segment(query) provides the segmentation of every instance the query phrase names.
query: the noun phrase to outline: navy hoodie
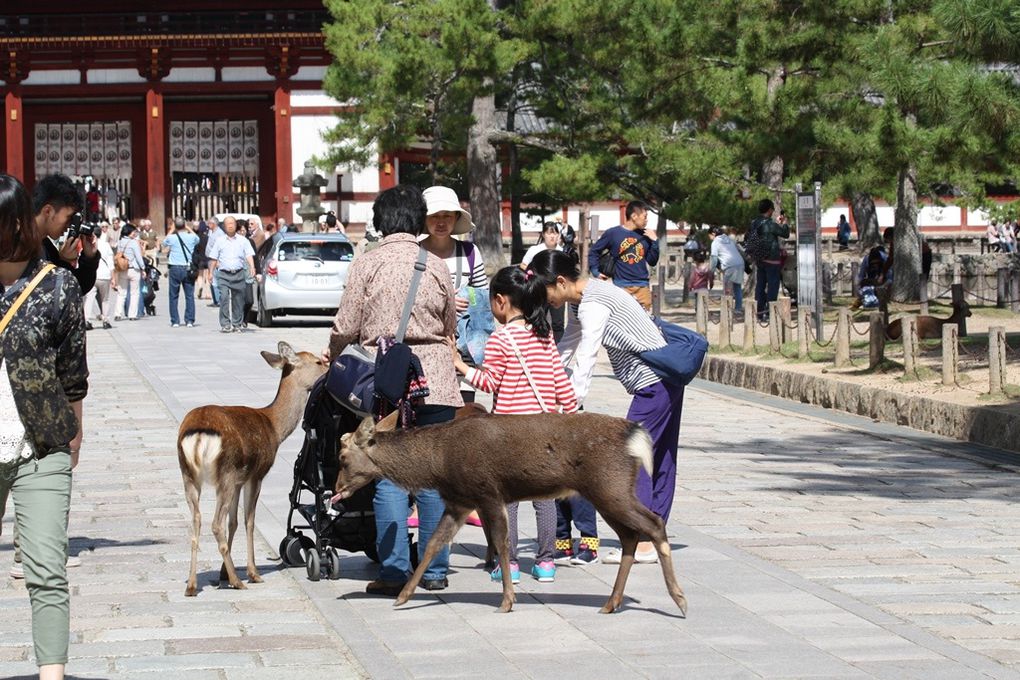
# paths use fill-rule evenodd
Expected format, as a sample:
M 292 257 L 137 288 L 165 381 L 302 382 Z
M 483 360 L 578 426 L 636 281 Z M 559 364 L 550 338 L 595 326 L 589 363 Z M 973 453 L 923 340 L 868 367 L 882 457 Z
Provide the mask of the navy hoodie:
M 659 246 L 657 241 L 653 241 L 643 233 L 631 230 L 623 226 L 616 226 L 603 233 L 593 246 L 589 254 L 589 268 L 592 276 L 598 276 L 599 253 L 608 248 L 616 257 L 616 265 L 612 283 L 620 287 L 649 286 L 649 272 L 648 267 L 656 265 L 659 259 Z

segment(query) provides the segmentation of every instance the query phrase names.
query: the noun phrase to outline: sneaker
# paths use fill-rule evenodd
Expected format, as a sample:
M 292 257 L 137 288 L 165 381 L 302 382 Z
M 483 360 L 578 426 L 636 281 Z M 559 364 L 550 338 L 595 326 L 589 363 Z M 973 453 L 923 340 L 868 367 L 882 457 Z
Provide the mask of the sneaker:
M 565 550 L 555 550 L 553 558 L 553 563 L 557 565 L 569 565 L 574 555 L 574 551 L 570 548 Z
M 93 325 L 90 321 L 86 321 L 85 323 L 85 327 L 86 331 L 90 331 L 94 329 Z
M 556 568 L 555 564 L 551 561 L 543 561 L 534 565 L 532 571 L 532 576 L 540 582 L 552 582 L 555 580 Z
M 234 330 L 230 327 L 222 327 L 220 331 L 222 333 L 230 333 Z
M 15 579 L 25 579 L 24 569 L 21 562 L 14 562 L 9 572 L 10 578 Z
M 103 321 L 102 325 L 103 329 L 112 329 L 112 324 L 111 324 L 107 321 Z
M 570 559 L 570 563 L 576 565 L 588 565 L 597 563 L 599 560 L 599 556 L 597 551 L 586 547 L 583 547 L 578 550 L 577 554 Z
M 219 304 L 215 302 L 208 304 L 207 306 L 211 308 L 215 308 L 219 307 Z
M 654 564 L 658 562 L 658 553 L 653 549 L 646 552 L 635 552 L 635 562 L 641 564 Z M 606 552 L 602 560 L 604 564 L 620 564 L 622 557 L 622 551 L 613 549 Z
M 444 578 L 432 579 L 423 579 L 419 587 L 429 591 L 434 591 L 443 590 L 450 586 L 447 578 L 443 577 Z
M 186 325 L 187 328 L 194 328 L 195 324 L 192 322 L 188 322 Z
M 76 555 L 69 555 L 66 562 L 66 568 L 73 568 L 80 567 L 82 563 L 80 556 Z
M 232 328 L 232 332 L 242 332 L 242 327 L 240 326 L 233 326 Z
M 520 583 L 520 572 L 518 563 L 514 562 L 510 562 L 511 581 L 514 585 Z M 490 576 L 491 580 L 495 582 L 502 582 L 502 576 L 501 567 L 497 566 L 491 573 Z
M 171 326 L 173 328 L 179 328 L 180 326 L 180 324 L 178 323 L 172 323 Z

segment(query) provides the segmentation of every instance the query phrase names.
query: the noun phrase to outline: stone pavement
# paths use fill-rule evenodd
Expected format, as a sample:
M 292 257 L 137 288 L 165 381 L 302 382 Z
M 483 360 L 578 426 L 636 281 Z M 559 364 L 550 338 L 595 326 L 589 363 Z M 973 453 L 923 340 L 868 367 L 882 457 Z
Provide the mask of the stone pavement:
M 690 601 L 690 619 L 682 620 L 666 594 L 658 567 L 634 567 L 623 612 L 608 617 L 597 613 L 611 587 L 616 567 L 560 568 L 555 585 L 522 580 L 514 614 L 497 615 L 498 588 L 481 569 L 482 531 L 468 526 L 456 537 L 450 590 L 418 595 L 401 610 L 362 592 L 375 567 L 362 555 L 343 555 L 341 581 L 308 582 L 302 569 L 282 569 L 275 549 L 284 533 L 298 433 L 286 442 L 264 486 L 257 519 L 256 553 L 265 581 L 242 592 L 216 589 L 219 563 L 208 526 L 213 500 L 205 494 L 199 597 L 184 599 L 190 525 L 176 461 L 176 424 L 188 409 L 204 403 L 266 404 L 279 378 L 256 353 L 286 339 L 299 349 L 320 350 L 328 334 L 322 321 L 233 335 L 219 335 L 212 310 L 200 305 L 197 329 L 169 329 L 161 292 L 160 316 L 89 334 L 93 390 L 86 404 L 86 438 L 72 502 L 72 551 L 82 554 L 83 567 L 73 570 L 71 675 L 92 678 L 151 677 L 163 670 L 175 678 L 279 677 L 297 672 L 329 672 L 331 677 L 415 678 L 484 676 L 535 677 L 579 673 L 587 677 L 676 677 L 693 671 L 710 678 L 1017 678 L 1020 659 L 1020 555 L 1015 471 L 970 459 L 974 449 L 908 430 L 772 402 L 767 398 L 696 383 L 688 392 L 682 435 L 678 494 L 669 526 L 679 577 Z M 28 604 L 23 585 L 0 578 L 0 678 L 33 673 Z M 628 398 L 605 370 L 596 379 L 588 409 L 623 414 Z M 535 531 L 532 513 L 521 512 L 524 566 Z M 3 572 L 9 562 L 10 543 L 0 540 Z M 234 546 L 235 560 L 244 558 L 243 534 Z

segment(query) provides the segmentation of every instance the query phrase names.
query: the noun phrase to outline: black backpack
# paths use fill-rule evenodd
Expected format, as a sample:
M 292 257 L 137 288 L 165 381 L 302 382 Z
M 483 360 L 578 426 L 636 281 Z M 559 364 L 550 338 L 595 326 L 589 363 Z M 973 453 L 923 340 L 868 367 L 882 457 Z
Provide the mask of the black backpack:
M 753 220 L 751 226 L 745 235 L 743 248 L 747 257 L 754 262 L 759 262 L 765 259 L 769 253 L 769 245 L 763 230 L 764 219 L 758 217 Z

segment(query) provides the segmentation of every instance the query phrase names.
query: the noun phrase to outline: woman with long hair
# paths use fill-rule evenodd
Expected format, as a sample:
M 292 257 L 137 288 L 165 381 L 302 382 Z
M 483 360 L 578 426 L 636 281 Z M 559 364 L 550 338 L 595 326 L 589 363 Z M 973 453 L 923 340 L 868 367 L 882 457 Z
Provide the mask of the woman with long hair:
M 80 288 L 71 271 L 46 264 L 41 258 L 41 238 L 35 226 L 30 198 L 24 186 L 15 178 L 0 174 L 0 390 L 0 515 L 4 512 L 8 495 L 12 496 L 27 589 L 32 607 L 32 634 L 37 662 L 42 680 L 62 678 L 68 654 L 70 601 L 66 569 L 68 550 L 67 527 L 71 486 L 71 469 L 76 465 L 82 438 L 82 403 L 88 388 L 85 343 L 85 322 Z

